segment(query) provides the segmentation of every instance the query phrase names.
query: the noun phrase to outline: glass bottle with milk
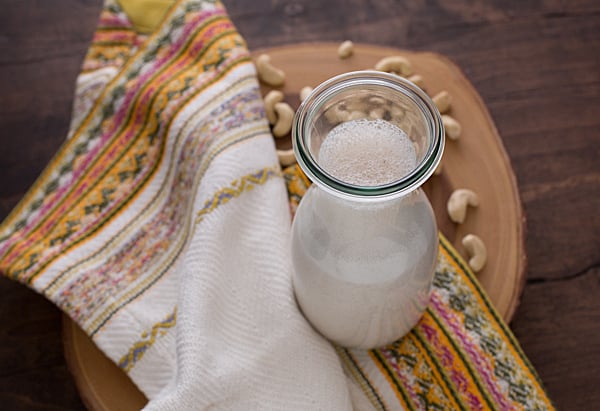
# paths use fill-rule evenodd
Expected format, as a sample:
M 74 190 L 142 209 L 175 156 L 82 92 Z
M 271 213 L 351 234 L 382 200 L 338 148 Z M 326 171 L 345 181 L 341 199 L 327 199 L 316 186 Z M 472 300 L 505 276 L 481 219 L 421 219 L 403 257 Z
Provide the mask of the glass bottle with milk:
M 433 173 L 441 158 L 444 145 L 444 132 L 439 113 L 430 98 L 414 84 L 395 75 L 372 71 L 345 73 L 318 86 L 303 103 L 296 114 L 292 131 L 294 149 L 299 165 L 313 183 L 300 203 L 292 226 L 293 287 L 298 304 L 306 319 L 326 338 L 345 347 L 372 348 L 391 343 L 405 334 L 417 323 L 427 306 L 437 257 L 438 237 L 434 214 L 427 198 L 420 187 Z

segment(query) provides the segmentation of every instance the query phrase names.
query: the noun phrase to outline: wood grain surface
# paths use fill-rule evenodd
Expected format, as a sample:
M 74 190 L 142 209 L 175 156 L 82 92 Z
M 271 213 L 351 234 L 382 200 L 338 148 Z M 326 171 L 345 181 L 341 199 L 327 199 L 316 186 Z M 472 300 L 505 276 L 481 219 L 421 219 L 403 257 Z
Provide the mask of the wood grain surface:
M 435 51 L 450 57 L 463 71 L 486 103 L 501 135 L 515 171 L 527 219 L 527 280 L 520 304 L 510 325 L 541 378 L 554 402 L 560 410 L 594 409 L 600 405 L 600 253 L 600 133 L 600 3 L 594 0 L 485 1 L 449 0 L 417 1 L 306 1 L 225 0 L 230 16 L 252 49 L 311 41 L 341 41 L 345 39 L 406 49 Z M 23 195 L 67 135 L 75 76 L 91 38 L 102 0 L 3 0 L 0 24 L 0 218 L 4 217 Z M 0 408 L 10 410 L 85 410 L 65 364 L 61 336 L 61 313 L 42 297 L 16 283 L 0 277 Z

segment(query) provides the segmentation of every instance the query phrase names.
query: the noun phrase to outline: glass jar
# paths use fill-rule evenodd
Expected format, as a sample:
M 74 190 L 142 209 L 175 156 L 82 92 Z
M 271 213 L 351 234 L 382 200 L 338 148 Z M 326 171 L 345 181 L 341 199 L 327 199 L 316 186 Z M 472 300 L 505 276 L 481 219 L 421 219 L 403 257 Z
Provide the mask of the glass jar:
M 373 348 L 391 343 L 405 334 L 417 323 L 427 306 L 437 258 L 438 233 L 432 208 L 420 186 L 432 175 L 442 156 L 444 144 L 444 132 L 439 112 L 429 97 L 414 84 L 396 75 L 373 71 L 361 71 L 339 75 L 318 86 L 301 105 L 295 116 L 292 131 L 293 145 L 298 164 L 313 183 L 301 201 L 293 221 L 292 240 L 293 285 L 297 302 L 305 317 L 322 335 L 341 346 L 363 348 Z M 404 147 L 413 164 L 401 174 L 386 175 L 388 180 L 371 179 L 372 175 L 392 169 L 405 159 L 387 158 L 388 146 L 377 147 L 381 141 L 390 139 L 395 145 L 398 128 L 403 131 L 408 145 Z M 339 132 L 342 123 L 352 129 L 359 138 L 369 135 L 367 149 L 345 150 L 351 146 L 342 139 L 338 152 L 326 157 L 324 141 Z M 360 168 L 351 179 L 335 168 Z M 378 128 L 372 133 L 364 133 L 371 126 Z

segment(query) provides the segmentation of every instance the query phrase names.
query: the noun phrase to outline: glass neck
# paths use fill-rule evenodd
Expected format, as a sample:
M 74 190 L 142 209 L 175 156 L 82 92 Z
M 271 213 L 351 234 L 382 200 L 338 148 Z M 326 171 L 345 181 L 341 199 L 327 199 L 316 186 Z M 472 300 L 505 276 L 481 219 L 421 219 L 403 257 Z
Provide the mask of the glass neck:
M 362 201 L 375 201 L 400 197 L 417 189 L 431 176 L 441 160 L 444 146 L 444 132 L 439 112 L 433 102 L 422 90 L 412 83 L 396 75 L 374 71 L 362 71 L 343 74 L 327 81 L 317 87 L 301 105 L 295 116 L 292 131 L 292 137 L 295 154 L 299 165 L 308 177 L 320 188 L 338 197 Z M 335 177 L 326 171 L 319 162 L 319 152 L 321 144 L 327 136 L 328 131 L 345 121 L 343 108 L 361 107 L 366 117 L 377 110 L 384 119 L 404 130 L 411 140 L 417 152 L 416 166 L 409 172 L 397 180 L 381 185 L 365 186 L 352 184 Z

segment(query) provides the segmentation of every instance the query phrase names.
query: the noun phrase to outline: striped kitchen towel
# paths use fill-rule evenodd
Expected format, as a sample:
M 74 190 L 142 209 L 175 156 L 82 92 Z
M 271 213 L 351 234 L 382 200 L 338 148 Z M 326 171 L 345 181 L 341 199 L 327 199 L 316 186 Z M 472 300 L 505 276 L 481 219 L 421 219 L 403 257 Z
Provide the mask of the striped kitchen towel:
M 538 378 L 512 336 L 449 244 L 442 240 L 439 265 L 429 310 L 411 334 L 391 346 L 372 351 L 347 350 L 333 347 L 310 327 L 296 307 L 291 286 L 289 249 L 290 211 L 284 180 L 288 182 L 292 207 L 308 184 L 296 168 L 280 172 L 253 65 L 243 41 L 219 2 L 207 0 L 106 0 L 95 35 L 79 76 L 70 131 L 63 146 L 27 194 L 0 227 L 0 273 L 38 291 L 67 313 L 149 398 L 148 410 L 222 409 L 231 410 L 464 409 L 551 409 Z M 152 6 L 153 13 L 138 13 L 142 6 Z

